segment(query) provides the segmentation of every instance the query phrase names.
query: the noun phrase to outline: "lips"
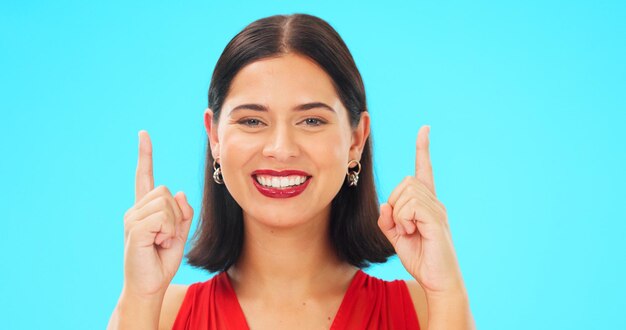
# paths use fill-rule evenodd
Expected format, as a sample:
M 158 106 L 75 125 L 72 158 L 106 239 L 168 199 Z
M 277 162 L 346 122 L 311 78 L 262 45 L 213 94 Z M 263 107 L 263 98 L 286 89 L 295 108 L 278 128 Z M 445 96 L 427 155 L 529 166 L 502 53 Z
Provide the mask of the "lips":
M 311 175 L 305 172 L 297 170 L 289 170 L 277 171 L 266 169 L 262 170 L 257 170 L 253 172 L 252 173 L 253 177 L 255 175 L 261 175 L 282 176 L 288 176 L 292 175 L 305 176 L 310 177 Z
M 254 185 L 261 194 L 271 198 L 287 198 L 294 197 L 302 193 L 307 187 L 311 179 L 311 175 L 305 172 L 297 170 L 285 170 L 281 171 L 267 170 L 257 170 L 252 173 L 251 177 Z M 256 178 L 257 175 L 267 175 L 275 177 L 296 176 L 301 176 L 306 177 L 306 180 L 301 184 L 294 186 L 280 188 L 264 186 L 259 183 Z

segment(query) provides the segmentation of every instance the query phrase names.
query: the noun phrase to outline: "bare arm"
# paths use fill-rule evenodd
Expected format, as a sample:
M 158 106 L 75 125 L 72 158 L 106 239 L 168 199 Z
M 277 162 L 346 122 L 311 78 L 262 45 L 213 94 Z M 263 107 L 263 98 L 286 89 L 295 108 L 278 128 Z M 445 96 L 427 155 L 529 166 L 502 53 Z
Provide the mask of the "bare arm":
M 124 283 L 121 295 L 109 321 L 108 329 L 158 329 L 165 299 L 169 298 L 170 284 L 181 263 L 193 215 L 193 210 L 182 192 L 172 195 L 169 189 L 163 185 L 154 188 L 152 157 L 152 144 L 146 131 L 139 131 L 139 153 L 135 185 L 135 204 L 124 213 Z M 167 321 L 172 318 L 167 313 Z M 168 311 L 170 305 L 166 304 Z
M 427 297 L 428 305 L 428 317 L 429 321 L 428 330 L 449 329 L 464 329 L 471 330 L 476 329 L 475 323 L 471 313 L 468 296 L 466 292 L 459 292 L 458 294 L 449 296 Z
M 420 329 L 424 330 L 428 328 L 428 306 L 426 297 L 425 293 L 423 289 L 417 281 L 413 280 L 405 280 L 406 284 L 410 294 L 418 319 Z
M 107 329 L 172 329 L 174 323 L 188 289 L 189 285 L 170 284 L 161 302 L 143 299 L 138 301 L 121 297 L 110 319 Z
M 393 246 L 400 260 L 405 268 L 419 284 L 418 286 L 413 285 L 413 298 L 422 329 L 476 329 L 470 309 L 469 303 L 456 253 L 454 249 L 446 208 L 436 197 L 433 172 L 429 149 L 430 141 L 429 136 L 430 130 L 429 126 L 424 126 L 419 130 L 416 145 L 415 176 L 408 176 L 393 190 L 386 203 L 381 204 L 378 225 Z M 425 299 L 427 312 L 423 308 Z M 420 286 L 424 289 L 418 292 Z
M 163 298 L 156 297 L 154 298 L 144 298 L 130 295 L 123 292 L 112 314 L 107 327 L 108 330 L 137 329 L 148 329 L 153 330 L 158 329 L 160 313 Z

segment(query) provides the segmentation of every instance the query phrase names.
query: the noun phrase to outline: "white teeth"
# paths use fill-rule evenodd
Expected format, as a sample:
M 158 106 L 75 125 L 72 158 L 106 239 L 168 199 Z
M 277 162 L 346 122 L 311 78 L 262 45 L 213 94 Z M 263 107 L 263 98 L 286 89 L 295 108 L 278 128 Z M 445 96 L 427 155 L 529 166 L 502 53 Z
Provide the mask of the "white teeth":
M 307 178 L 306 176 L 296 176 L 278 177 L 266 175 L 256 175 L 256 180 L 262 185 L 268 187 L 280 188 L 284 188 L 292 186 L 299 185 L 305 182 Z

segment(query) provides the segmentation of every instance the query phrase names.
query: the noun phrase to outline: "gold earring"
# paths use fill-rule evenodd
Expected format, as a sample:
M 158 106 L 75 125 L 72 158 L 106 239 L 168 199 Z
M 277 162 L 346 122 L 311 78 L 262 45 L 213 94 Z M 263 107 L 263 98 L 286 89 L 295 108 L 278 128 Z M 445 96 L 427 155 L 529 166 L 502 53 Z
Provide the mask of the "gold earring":
M 217 163 L 217 159 L 215 159 L 213 163 L 214 171 L 213 175 L 214 181 L 218 184 L 224 184 L 221 170 L 221 165 L 218 169 L 218 167 L 216 167 Z
M 347 177 L 349 182 L 349 186 L 356 186 L 358 182 L 359 177 L 358 174 L 360 173 L 361 169 L 361 165 L 359 161 L 357 160 L 350 160 L 348 164 L 348 166 Z M 358 169 L 358 170 L 351 172 L 350 171 L 350 164 L 354 162 L 356 162 Z

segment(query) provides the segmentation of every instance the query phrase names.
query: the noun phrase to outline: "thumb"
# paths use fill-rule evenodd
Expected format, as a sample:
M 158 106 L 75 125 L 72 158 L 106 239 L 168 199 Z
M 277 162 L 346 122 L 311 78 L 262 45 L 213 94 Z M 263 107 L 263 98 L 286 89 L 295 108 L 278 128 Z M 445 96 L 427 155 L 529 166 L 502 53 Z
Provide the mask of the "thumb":
M 392 214 L 392 207 L 388 203 L 384 203 L 380 205 L 380 215 L 377 223 L 379 227 L 383 233 L 392 244 L 395 249 L 395 243 L 397 239 L 397 234 L 395 222 L 393 221 Z
M 183 192 L 178 192 L 174 197 L 181 210 L 183 214 L 183 220 L 177 228 L 180 232 L 179 232 L 183 239 L 186 241 L 189 233 L 193 217 L 194 211 L 188 202 L 186 196 Z
M 186 196 L 183 192 L 178 192 L 174 197 L 177 203 L 183 214 L 183 221 L 189 220 L 193 218 L 193 213 L 194 213 L 193 209 L 188 202 Z

